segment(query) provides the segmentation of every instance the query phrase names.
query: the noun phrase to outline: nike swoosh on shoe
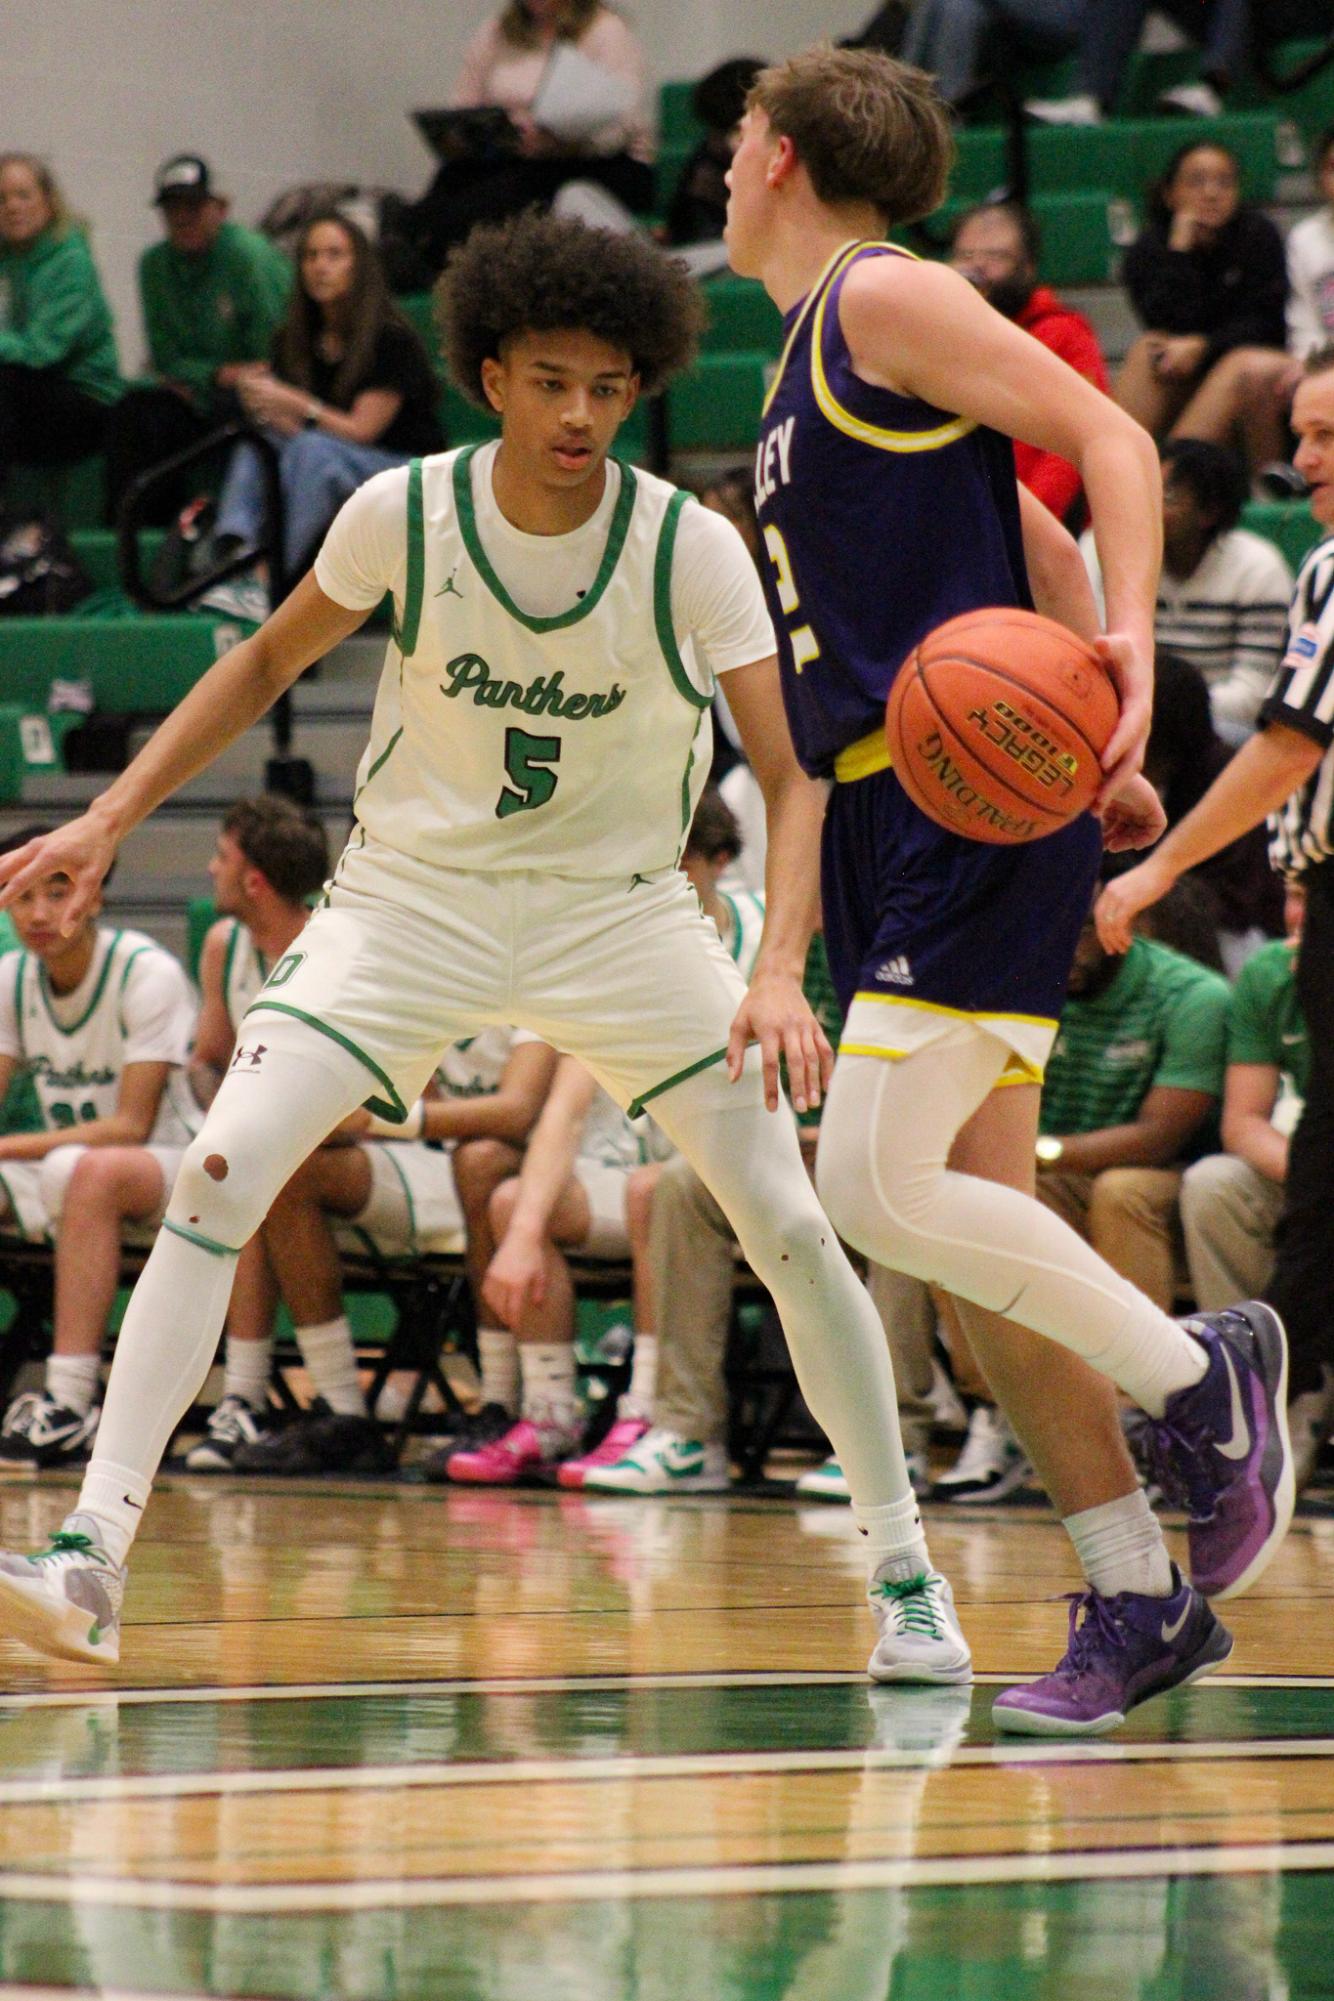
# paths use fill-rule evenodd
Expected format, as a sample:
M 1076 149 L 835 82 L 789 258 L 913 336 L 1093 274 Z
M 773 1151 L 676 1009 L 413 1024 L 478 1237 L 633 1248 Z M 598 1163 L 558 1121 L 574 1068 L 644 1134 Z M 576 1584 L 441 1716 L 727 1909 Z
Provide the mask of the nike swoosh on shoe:
M 1243 1460 L 1249 1453 L 1253 1442 L 1234 1361 L 1230 1350 L 1224 1345 L 1222 1352 L 1230 1388 L 1232 1430 L 1228 1443 L 1217 1442 L 1215 1448 L 1221 1455 L 1231 1460 Z

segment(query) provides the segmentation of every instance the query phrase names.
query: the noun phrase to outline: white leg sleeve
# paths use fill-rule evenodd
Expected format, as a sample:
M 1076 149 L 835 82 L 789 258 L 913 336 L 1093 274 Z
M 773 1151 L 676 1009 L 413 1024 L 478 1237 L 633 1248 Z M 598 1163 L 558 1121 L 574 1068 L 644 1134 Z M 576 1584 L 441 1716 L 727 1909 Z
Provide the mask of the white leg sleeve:
M 802 1395 L 832 1444 L 859 1512 L 903 1502 L 910 1493 L 899 1430 L 894 1379 L 884 1332 L 865 1287 L 858 1281 L 816 1196 L 802 1160 L 795 1128 L 787 1111 L 770 1115 L 763 1106 L 757 1073 L 749 1067 L 739 1082 L 720 1091 L 717 1072 L 705 1072 L 676 1086 L 653 1104 L 654 1115 L 724 1209 L 751 1266 L 770 1292 L 778 1309 Z
M 1071 1228 L 1034 1199 L 1016 1190 L 946 1169 L 947 1154 L 957 1133 L 994 1088 L 1010 1055 L 1002 1041 L 966 1022 L 906 1058 L 840 1057 L 822 1120 L 817 1181 L 826 1209 L 844 1238 L 872 1259 L 928 1281 L 1065 1345 L 1088 1361 L 1158 1416 L 1166 1393 L 1200 1379 L 1202 1350 L 1186 1333 L 1097 1255 Z
M 231 1289 L 236 1253 L 254 1232 L 282 1185 L 335 1125 L 366 1097 L 370 1080 L 364 1065 L 331 1040 L 292 1020 L 265 1023 L 262 1071 L 228 1073 L 198 1137 L 187 1150 L 160 1233 L 126 1311 L 80 1506 L 100 1516 L 110 1503 L 112 1489 L 138 1484 L 144 1497 L 172 1433 L 196 1395 L 216 1352 Z

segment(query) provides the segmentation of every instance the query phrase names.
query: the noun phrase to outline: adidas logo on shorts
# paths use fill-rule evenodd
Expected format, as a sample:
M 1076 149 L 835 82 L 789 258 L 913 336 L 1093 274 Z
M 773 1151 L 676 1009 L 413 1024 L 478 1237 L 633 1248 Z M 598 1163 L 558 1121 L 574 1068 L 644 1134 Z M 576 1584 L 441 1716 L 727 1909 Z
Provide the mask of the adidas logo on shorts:
M 909 987 L 915 983 L 908 959 L 903 955 L 897 955 L 884 962 L 876 971 L 876 979 L 887 984 Z

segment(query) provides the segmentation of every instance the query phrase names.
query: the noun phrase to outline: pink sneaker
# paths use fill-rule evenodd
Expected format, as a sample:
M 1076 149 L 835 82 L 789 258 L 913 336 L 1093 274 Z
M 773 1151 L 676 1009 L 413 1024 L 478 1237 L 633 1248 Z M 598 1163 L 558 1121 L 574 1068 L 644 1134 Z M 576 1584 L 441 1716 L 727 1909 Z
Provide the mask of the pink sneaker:
M 617 1419 L 599 1445 L 587 1454 L 563 1461 L 557 1469 L 557 1483 L 564 1488 L 582 1488 L 588 1470 L 617 1463 L 651 1428 L 646 1420 L 636 1417 Z
M 448 1480 L 465 1484 L 495 1486 L 516 1484 L 527 1473 L 545 1462 L 542 1435 L 533 1423 L 522 1419 L 510 1427 L 501 1437 L 474 1450 L 456 1452 L 449 1457 L 445 1469 Z

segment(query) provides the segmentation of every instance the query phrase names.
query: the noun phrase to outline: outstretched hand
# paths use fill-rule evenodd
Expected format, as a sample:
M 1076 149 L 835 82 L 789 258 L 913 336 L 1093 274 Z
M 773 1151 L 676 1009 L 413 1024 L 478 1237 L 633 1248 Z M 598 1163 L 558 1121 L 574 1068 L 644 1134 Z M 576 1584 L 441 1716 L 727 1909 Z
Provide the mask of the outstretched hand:
M 99 888 L 114 859 L 117 845 L 113 836 L 92 813 L 87 814 L 0 856 L 0 908 L 8 908 L 21 893 L 54 874 L 64 874 L 74 887 L 61 912 L 61 934 L 67 937 L 74 933 L 91 908 Z
M 728 1073 L 734 1083 L 741 1075 L 746 1047 L 754 1040 L 761 1048 L 765 1104 L 770 1111 L 777 1110 L 780 1100 L 779 1061 L 785 1056 L 792 1103 L 799 1114 L 818 1107 L 831 1075 L 835 1056 L 795 977 L 761 972 L 754 978 L 732 1024 L 727 1051 Z

